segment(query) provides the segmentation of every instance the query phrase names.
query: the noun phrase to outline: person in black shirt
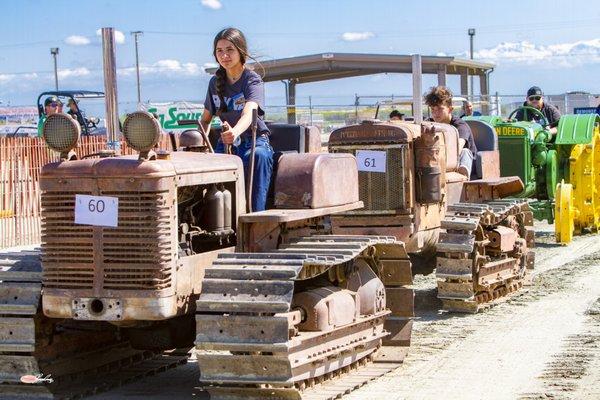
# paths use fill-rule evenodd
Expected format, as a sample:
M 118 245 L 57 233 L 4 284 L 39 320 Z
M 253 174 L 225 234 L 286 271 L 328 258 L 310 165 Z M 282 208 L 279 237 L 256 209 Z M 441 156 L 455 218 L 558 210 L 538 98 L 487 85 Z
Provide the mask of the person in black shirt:
M 557 130 L 557 126 L 561 115 L 558 109 L 554 106 L 545 102 L 542 90 L 536 86 L 532 86 L 527 92 L 527 98 L 523 105 L 532 107 L 538 109 L 546 118 L 548 122 L 550 132 L 554 134 Z M 527 116 L 530 121 L 540 122 L 541 117 L 528 111 Z M 519 121 L 525 121 L 525 114 L 523 110 L 521 110 L 516 113 L 515 118 Z
M 86 122 L 78 106 L 77 101 L 72 99 L 70 97 L 67 103 L 69 110 L 67 112 L 70 116 L 77 120 L 81 127 L 84 129 Z
M 433 120 L 439 123 L 444 123 L 452 125 L 458 130 L 459 138 L 460 161 L 459 162 L 458 172 L 468 177 L 472 174 L 473 164 L 477 151 L 472 132 L 467 123 L 461 119 L 452 115 L 453 106 L 452 105 L 452 93 L 447 87 L 441 86 L 431 88 L 429 92 L 425 95 L 425 103 L 430 107 Z

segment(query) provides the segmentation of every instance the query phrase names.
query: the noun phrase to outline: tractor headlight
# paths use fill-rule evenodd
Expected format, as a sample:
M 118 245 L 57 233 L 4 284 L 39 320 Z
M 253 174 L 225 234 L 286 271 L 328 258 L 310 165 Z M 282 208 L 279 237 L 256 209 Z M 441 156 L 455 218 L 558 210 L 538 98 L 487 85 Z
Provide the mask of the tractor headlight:
M 81 129 L 77 121 L 70 116 L 65 114 L 54 114 L 47 117 L 42 128 L 42 135 L 49 148 L 60 153 L 62 159 L 71 159 L 69 153 L 76 147 L 80 137 Z
M 161 130 L 160 125 L 156 118 L 150 113 L 143 111 L 137 111 L 127 115 L 123 125 L 123 135 L 128 145 L 135 150 L 140 152 L 140 158 L 146 158 L 150 150 L 152 150 L 159 141 Z

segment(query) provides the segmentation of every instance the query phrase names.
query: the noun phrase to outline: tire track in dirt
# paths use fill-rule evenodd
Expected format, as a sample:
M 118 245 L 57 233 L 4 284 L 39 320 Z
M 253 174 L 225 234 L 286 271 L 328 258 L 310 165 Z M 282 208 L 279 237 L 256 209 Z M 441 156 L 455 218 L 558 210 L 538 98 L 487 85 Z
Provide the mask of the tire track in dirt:
M 554 355 L 543 372 L 538 378 L 543 386 L 541 390 L 523 394 L 519 399 L 526 400 L 536 400 L 553 399 L 557 400 L 578 399 L 600 399 L 600 298 L 586 311 L 587 317 L 584 331 L 570 336 L 565 339 L 560 352 Z
M 528 291 L 519 293 L 482 313 L 473 315 L 440 314 L 430 299 L 420 303 L 413 336 L 413 344 L 404 366 L 349 396 L 348 399 L 413 399 L 434 398 L 457 399 L 516 399 L 535 377 L 542 373 L 546 361 L 560 346 L 562 340 L 572 334 L 584 318 L 579 314 L 585 309 L 589 290 L 582 290 L 591 275 L 595 287 L 600 296 L 600 255 L 597 251 L 599 246 L 597 237 L 580 237 L 572 251 L 568 248 L 555 246 L 548 237 L 548 246 L 539 248 L 541 269 Z M 435 283 L 435 276 L 416 278 L 416 286 L 421 295 L 435 295 L 431 288 Z M 560 318 L 562 323 L 555 329 L 551 318 Z M 539 346 L 539 356 L 526 346 Z M 562 315 L 551 316 L 551 312 L 557 308 Z M 566 265 L 559 265 L 571 261 Z

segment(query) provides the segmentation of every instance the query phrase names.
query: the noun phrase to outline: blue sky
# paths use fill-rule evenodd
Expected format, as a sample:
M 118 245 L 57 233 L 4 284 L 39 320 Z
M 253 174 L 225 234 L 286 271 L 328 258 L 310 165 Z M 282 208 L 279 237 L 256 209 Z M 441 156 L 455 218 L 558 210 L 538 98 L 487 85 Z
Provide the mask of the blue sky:
M 436 55 L 443 54 L 467 57 L 468 41 L 467 28 L 475 28 L 476 58 L 496 63 L 497 67 L 491 76 L 491 90 L 506 94 L 521 94 L 534 83 L 550 94 L 580 89 L 600 94 L 600 1 L 482 1 L 476 2 L 422 1 L 232 0 L 117 0 L 76 0 L 66 1 L 2 0 L 0 8 L 0 101 L 23 105 L 32 104 L 40 91 L 53 88 L 52 60 L 49 47 L 59 47 L 59 83 L 62 88 L 102 89 L 101 50 L 96 29 L 109 25 L 121 32 L 117 53 L 119 99 L 123 102 L 136 100 L 132 31 L 139 30 L 145 33 L 140 39 L 140 57 L 142 65 L 142 100 L 199 100 L 204 98 L 209 76 L 202 69 L 212 62 L 212 37 L 223 27 L 236 26 L 246 34 L 252 52 L 261 60 L 324 52 L 359 52 Z M 313 95 L 313 103 L 351 103 L 355 93 L 362 95 L 410 94 L 410 77 L 397 75 L 378 75 L 302 85 L 297 87 L 298 103 L 306 103 L 309 95 Z M 284 92 L 282 83 L 269 83 L 266 88 L 268 105 L 282 104 Z M 424 87 L 435 84 L 433 76 L 424 79 Z M 449 80 L 449 85 L 457 91 L 458 78 Z

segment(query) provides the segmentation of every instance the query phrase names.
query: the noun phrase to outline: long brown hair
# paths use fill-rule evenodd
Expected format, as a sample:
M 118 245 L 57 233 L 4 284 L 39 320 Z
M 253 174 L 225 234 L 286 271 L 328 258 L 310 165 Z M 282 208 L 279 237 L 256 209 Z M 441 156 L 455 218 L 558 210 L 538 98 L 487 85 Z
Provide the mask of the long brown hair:
M 218 64 L 218 60 L 216 54 L 216 49 L 218 41 L 223 39 L 231 42 L 238 51 L 240 55 L 240 60 L 243 66 L 248 58 L 253 59 L 253 58 L 248 51 L 246 38 L 242 32 L 236 28 L 230 27 L 222 30 L 215 36 L 213 44 L 213 55 Z M 219 63 L 219 67 L 215 73 L 216 79 L 215 85 L 218 96 L 220 100 L 220 106 L 217 111 L 217 115 L 228 110 L 224 100 L 224 92 L 226 81 L 226 71 Z

